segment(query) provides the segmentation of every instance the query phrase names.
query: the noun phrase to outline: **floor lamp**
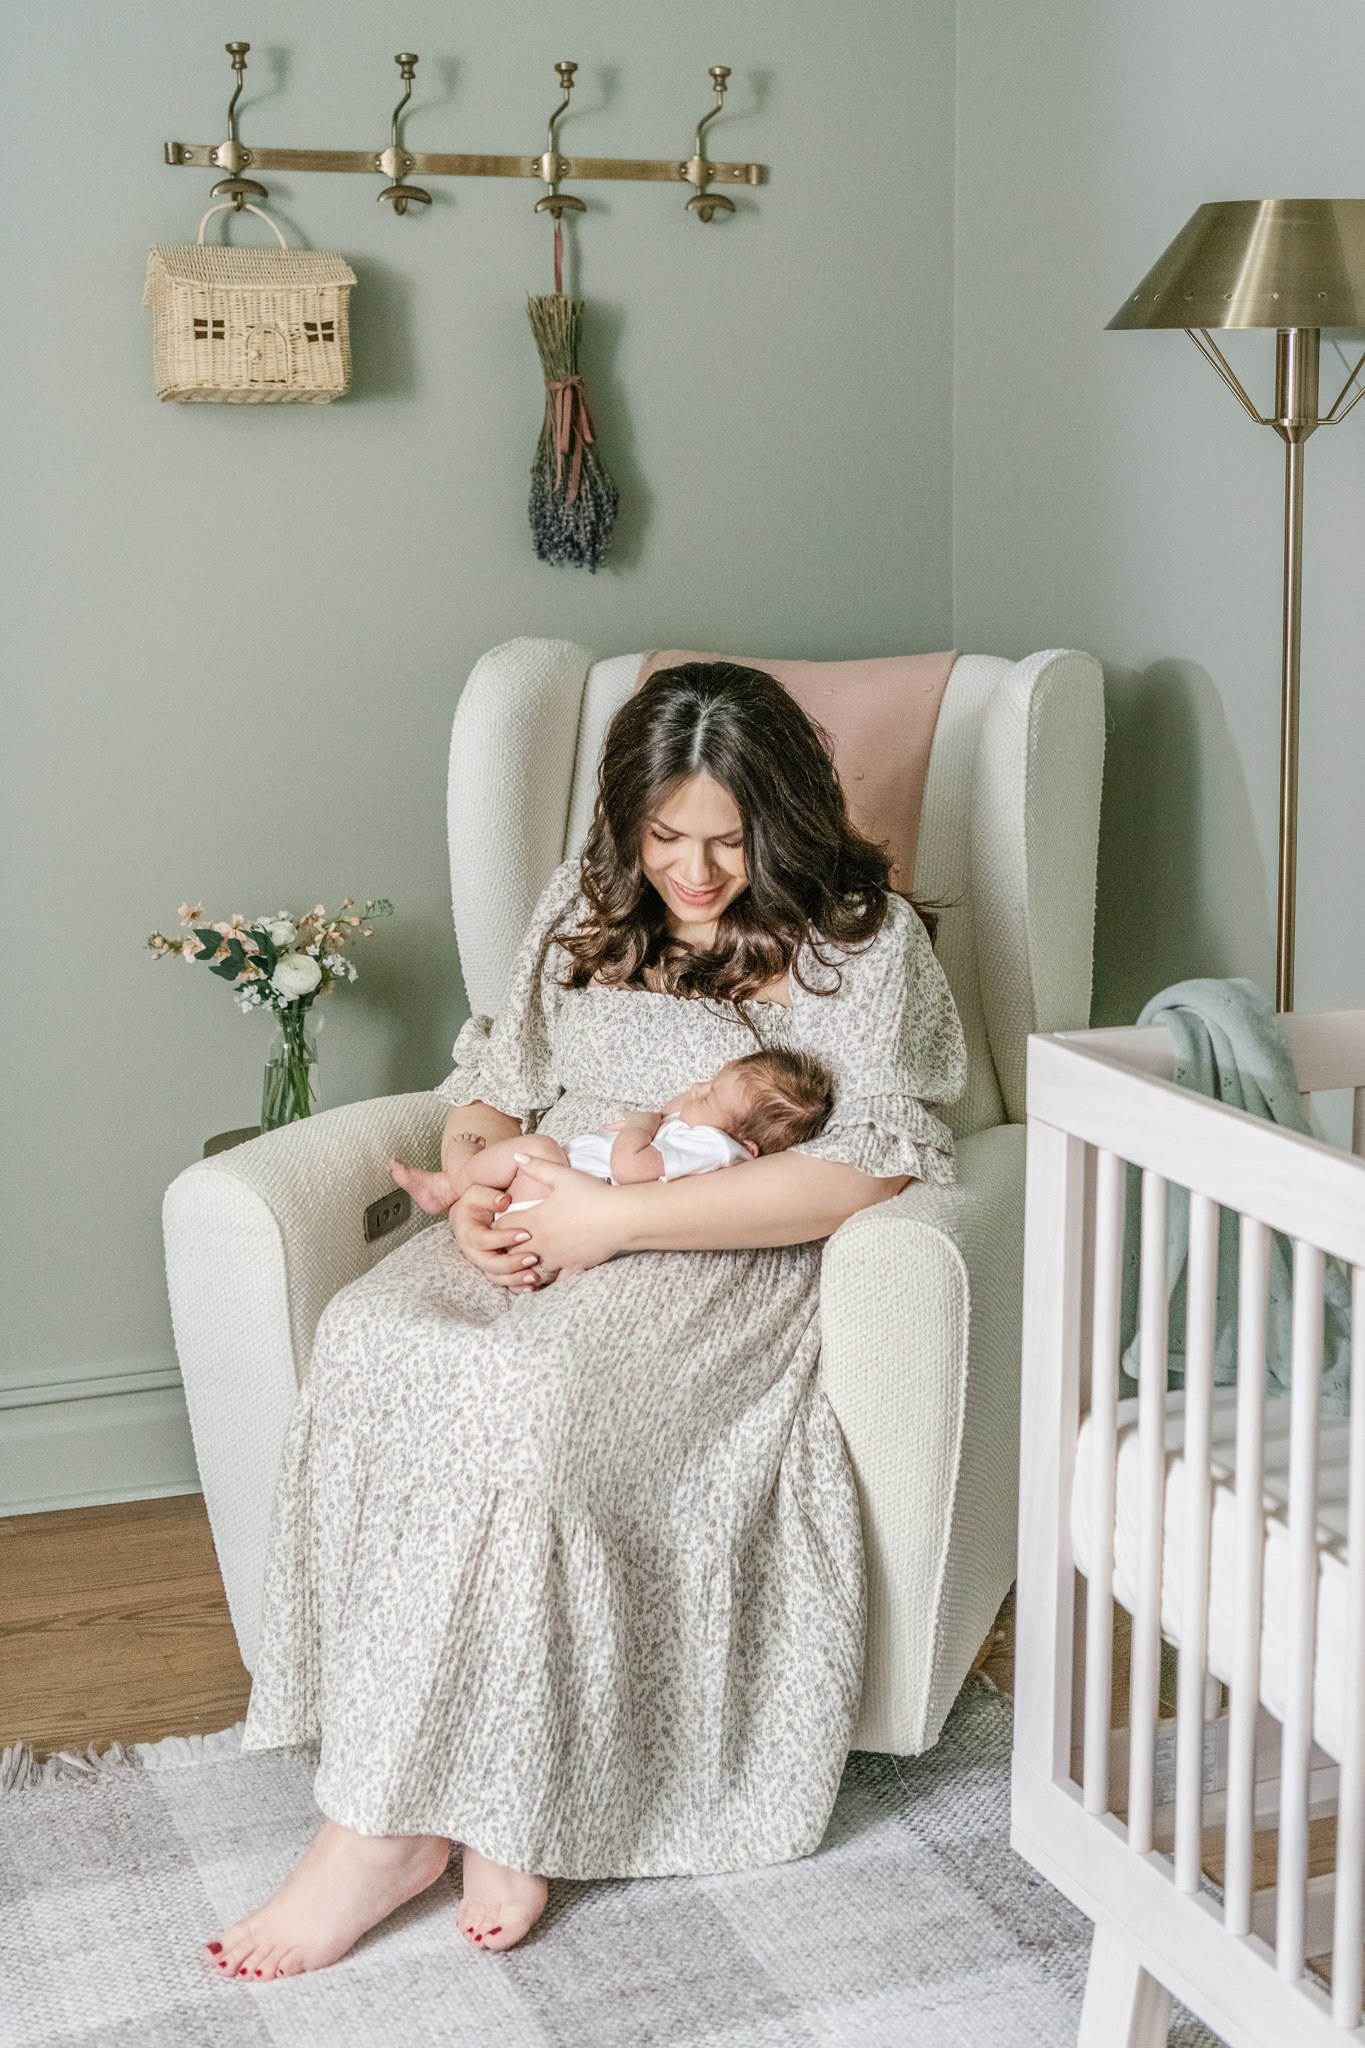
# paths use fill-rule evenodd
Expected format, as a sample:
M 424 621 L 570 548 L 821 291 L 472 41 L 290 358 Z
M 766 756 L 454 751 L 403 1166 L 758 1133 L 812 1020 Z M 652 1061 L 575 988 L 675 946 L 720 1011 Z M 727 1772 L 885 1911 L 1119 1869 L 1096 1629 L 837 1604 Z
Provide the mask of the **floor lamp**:
M 1277 886 L 1276 1009 L 1292 1010 L 1294 982 L 1304 446 L 1318 426 L 1339 424 L 1365 393 L 1363 386 L 1343 405 L 1365 361 L 1363 352 L 1327 413 L 1318 412 L 1320 339 L 1323 328 L 1365 328 L 1365 200 L 1218 201 L 1199 207 L 1107 326 L 1111 329 L 1183 328 L 1255 423 L 1273 427 L 1285 443 L 1284 553 L 1278 882 Z M 1266 416 L 1258 411 L 1209 330 L 1264 327 L 1276 333 L 1274 411 Z

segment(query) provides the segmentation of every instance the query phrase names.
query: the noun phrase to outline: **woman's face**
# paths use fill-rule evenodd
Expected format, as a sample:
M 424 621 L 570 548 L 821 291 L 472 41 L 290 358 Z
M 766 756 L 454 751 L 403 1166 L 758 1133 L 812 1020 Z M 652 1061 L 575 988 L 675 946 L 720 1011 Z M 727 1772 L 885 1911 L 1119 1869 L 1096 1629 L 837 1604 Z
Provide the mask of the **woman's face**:
M 704 770 L 693 774 L 647 815 L 642 833 L 641 858 L 645 873 L 665 903 L 672 927 L 680 932 L 690 927 L 710 927 L 747 886 L 741 817 L 733 796 Z

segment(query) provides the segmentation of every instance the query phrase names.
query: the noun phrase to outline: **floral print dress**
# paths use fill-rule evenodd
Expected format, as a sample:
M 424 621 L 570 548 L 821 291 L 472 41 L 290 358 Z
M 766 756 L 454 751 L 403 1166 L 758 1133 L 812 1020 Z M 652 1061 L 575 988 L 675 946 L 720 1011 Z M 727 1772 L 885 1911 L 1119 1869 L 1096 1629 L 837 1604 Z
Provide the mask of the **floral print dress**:
M 439 1833 L 519 1870 L 579 1879 L 721 1871 L 799 1858 L 819 1845 L 835 1799 L 860 1700 L 866 1608 L 861 1526 L 854 1481 L 838 1422 L 818 1383 L 820 1242 L 758 1249 L 631 1252 L 524 1296 L 499 1288 L 466 1261 L 443 1221 L 422 1231 L 327 1303 L 285 1440 L 272 1517 L 260 1646 L 242 1748 L 320 1742 L 315 1798 L 324 1814 L 363 1833 Z M 557 987 L 566 957 L 556 945 L 534 975 L 542 934 L 580 904 L 577 858 L 555 870 L 534 912 L 499 1019 L 471 1016 L 454 1044 L 455 1072 L 434 1092 L 452 1106 L 478 1099 L 560 1140 L 666 1098 L 755 1046 L 743 1023 L 722 1005 L 656 991 Z M 822 946 L 842 976 L 805 953 L 791 1003 L 752 1006 L 765 1041 L 823 1057 L 837 1079 L 834 1111 L 822 1135 L 793 1149 L 880 1175 L 952 1180 L 952 1138 L 927 1104 L 951 1102 L 965 1081 L 964 1040 L 948 986 L 917 914 L 895 895 L 879 935 L 858 952 Z

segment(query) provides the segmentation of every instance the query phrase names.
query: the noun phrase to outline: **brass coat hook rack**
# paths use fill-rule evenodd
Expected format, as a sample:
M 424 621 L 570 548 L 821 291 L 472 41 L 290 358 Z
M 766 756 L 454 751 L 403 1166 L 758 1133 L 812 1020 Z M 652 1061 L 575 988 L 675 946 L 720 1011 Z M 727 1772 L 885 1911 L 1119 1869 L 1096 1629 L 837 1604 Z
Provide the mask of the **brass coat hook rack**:
M 562 181 L 627 180 L 692 184 L 694 190 L 686 208 L 703 221 L 734 210 L 733 203 L 717 185 L 759 185 L 765 180 L 765 165 L 749 162 L 711 161 L 704 153 L 703 131 L 722 109 L 729 69 L 718 65 L 710 71 L 717 102 L 697 125 L 694 153 L 690 160 L 562 156 L 556 148 L 556 127 L 569 105 L 576 64 L 565 60 L 555 65 L 563 96 L 549 119 L 546 150 L 536 157 L 414 152 L 403 147 L 401 117 L 412 95 L 417 54 L 403 51 L 395 57 L 406 89 L 392 116 L 390 146 L 385 150 L 306 150 L 242 145 L 237 134 L 236 106 L 243 89 L 247 42 L 226 44 L 237 80 L 228 111 L 228 140 L 217 145 L 170 141 L 163 145 L 164 162 L 175 167 L 204 167 L 227 173 L 213 188 L 214 195 L 228 198 L 239 211 L 248 196 L 265 198 L 265 187 L 241 175 L 244 169 L 382 174 L 390 181 L 377 196 L 403 215 L 411 204 L 430 204 L 431 195 L 409 177 L 506 177 L 539 179 L 548 187 L 536 207 L 559 218 L 566 211 L 583 211 L 583 201 L 559 190 Z

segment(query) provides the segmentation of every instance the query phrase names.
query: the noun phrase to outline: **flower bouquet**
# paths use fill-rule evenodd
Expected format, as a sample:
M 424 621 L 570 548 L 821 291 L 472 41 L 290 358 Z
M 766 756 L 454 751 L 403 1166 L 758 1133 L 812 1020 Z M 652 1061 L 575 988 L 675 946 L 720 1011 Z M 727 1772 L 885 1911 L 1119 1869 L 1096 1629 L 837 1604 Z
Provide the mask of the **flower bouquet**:
M 265 1007 L 276 1012 L 278 1023 L 265 1071 L 261 1117 L 262 1131 L 274 1128 L 312 1113 L 317 1032 L 323 1019 L 311 1017 L 313 1003 L 339 980 L 355 981 L 357 972 L 345 950 L 356 938 L 373 936 L 372 919 L 393 913 L 388 899 L 370 899 L 360 909 L 349 896 L 334 915 L 319 904 L 299 918 L 284 911 L 248 922 L 239 914 L 223 921 L 203 921 L 203 905 L 179 905 L 181 936 L 153 933 L 146 942 L 156 958 L 177 954 L 186 961 L 201 961 L 233 987 L 235 1001 L 244 1014 Z

